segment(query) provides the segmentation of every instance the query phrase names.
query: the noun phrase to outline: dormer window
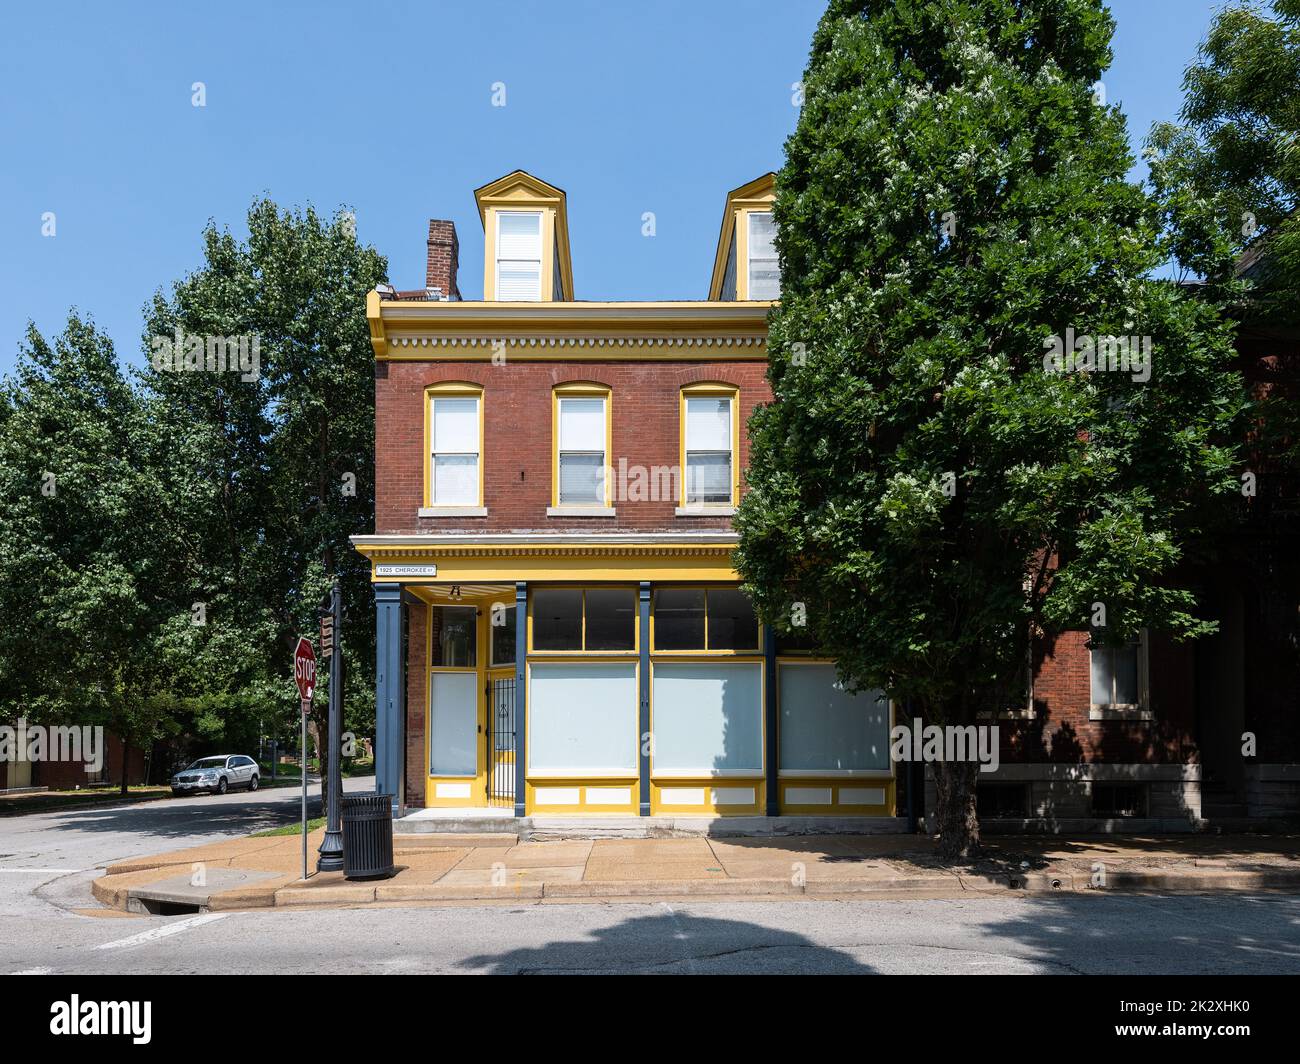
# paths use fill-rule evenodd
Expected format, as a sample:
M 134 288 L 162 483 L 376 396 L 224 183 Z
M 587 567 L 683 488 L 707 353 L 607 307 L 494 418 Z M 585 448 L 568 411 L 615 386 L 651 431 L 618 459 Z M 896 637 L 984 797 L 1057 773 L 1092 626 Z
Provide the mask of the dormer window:
M 727 197 L 709 292 L 709 300 L 774 302 L 780 299 L 780 270 L 775 244 L 776 228 L 773 211 L 775 197 L 775 174 L 769 173 L 731 191 Z
M 750 211 L 748 215 L 748 295 L 751 300 L 775 300 L 780 298 L 780 277 L 778 260 L 774 243 L 775 223 L 771 212 Z
M 542 216 L 540 211 L 497 211 L 496 257 L 496 283 L 497 299 L 504 301 L 538 301 L 542 299 Z

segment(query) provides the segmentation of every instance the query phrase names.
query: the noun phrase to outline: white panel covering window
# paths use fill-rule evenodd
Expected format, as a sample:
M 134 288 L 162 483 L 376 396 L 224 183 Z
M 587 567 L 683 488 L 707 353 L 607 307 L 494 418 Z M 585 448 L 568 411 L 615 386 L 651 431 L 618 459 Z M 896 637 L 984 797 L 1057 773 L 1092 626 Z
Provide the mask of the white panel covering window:
M 542 218 L 540 212 L 498 211 L 497 215 L 496 262 L 496 298 L 501 301 L 539 301 L 541 297 Z
M 686 401 L 686 503 L 727 504 L 732 503 L 732 433 L 733 399 L 728 396 L 688 397 Z
M 601 506 L 605 504 L 606 429 L 607 403 L 604 397 L 563 397 L 559 399 L 559 482 L 558 501 L 560 505 Z
M 1094 706 L 1124 707 L 1139 707 L 1142 702 L 1140 676 L 1141 643 L 1136 641 L 1126 645 L 1115 647 L 1095 646 L 1090 649 L 1091 701 Z
M 779 264 L 774 242 L 776 230 L 773 215 L 769 212 L 752 212 L 748 214 L 749 299 L 754 300 L 774 300 L 780 298 L 780 279 Z
M 707 776 L 716 772 L 738 772 L 763 773 L 761 664 L 755 663 L 658 663 L 654 666 L 652 701 L 654 742 L 653 771 L 673 775 Z
M 849 693 L 839 686 L 833 664 L 784 664 L 779 667 L 780 735 L 780 769 L 787 771 L 828 771 L 889 769 L 889 705 L 877 692 Z
M 431 673 L 429 725 L 430 743 L 430 776 L 474 776 L 477 771 L 477 676 L 472 672 Z
M 434 506 L 459 505 L 477 505 L 479 501 L 479 398 L 473 396 L 435 397 L 432 401 L 431 501 Z
M 526 703 L 528 716 L 527 729 L 528 767 L 531 775 L 558 777 L 635 776 L 638 771 L 637 727 L 638 699 L 636 664 L 628 663 L 536 663 L 530 666 L 530 684 Z

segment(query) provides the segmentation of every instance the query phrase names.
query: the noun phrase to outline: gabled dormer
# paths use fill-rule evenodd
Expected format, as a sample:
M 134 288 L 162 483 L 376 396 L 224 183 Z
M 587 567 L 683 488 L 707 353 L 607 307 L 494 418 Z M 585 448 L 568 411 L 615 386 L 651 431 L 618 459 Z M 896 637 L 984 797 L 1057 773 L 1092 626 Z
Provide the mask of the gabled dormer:
M 770 172 L 728 193 L 709 292 L 709 300 L 768 301 L 779 299 L 780 272 L 774 242 L 775 230 L 772 207 L 775 197 L 775 174 Z
M 484 301 L 508 302 L 568 302 L 574 299 L 565 192 L 519 169 L 482 187 L 474 192 L 485 233 Z

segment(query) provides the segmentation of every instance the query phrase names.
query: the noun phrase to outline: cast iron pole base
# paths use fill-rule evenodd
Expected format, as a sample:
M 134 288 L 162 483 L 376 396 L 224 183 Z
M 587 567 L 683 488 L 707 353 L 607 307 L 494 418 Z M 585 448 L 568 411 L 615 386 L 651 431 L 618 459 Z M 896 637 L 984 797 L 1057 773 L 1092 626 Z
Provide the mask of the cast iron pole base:
M 341 831 L 337 829 L 331 831 L 327 830 L 319 850 L 319 856 L 317 866 L 318 872 L 341 871 L 344 867 L 343 847 Z

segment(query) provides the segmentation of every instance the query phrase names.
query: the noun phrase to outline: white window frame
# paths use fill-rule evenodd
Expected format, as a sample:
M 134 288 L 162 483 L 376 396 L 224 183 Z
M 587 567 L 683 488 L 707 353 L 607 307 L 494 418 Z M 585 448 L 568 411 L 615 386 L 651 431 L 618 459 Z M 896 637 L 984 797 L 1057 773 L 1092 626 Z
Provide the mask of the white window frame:
M 1134 648 L 1136 653 L 1138 703 L 1092 702 L 1092 676 L 1093 654 L 1102 651 L 1116 651 L 1124 647 L 1088 646 L 1089 658 L 1089 720 L 1150 720 L 1153 716 L 1150 706 L 1149 687 L 1149 643 L 1147 630 L 1142 629 L 1137 638 L 1126 645 Z M 1111 690 L 1113 696 L 1115 679 L 1112 668 L 1111 679 Z
M 542 210 L 496 210 L 495 215 L 496 222 L 495 241 L 495 292 L 498 301 L 502 300 L 501 275 L 501 267 L 503 263 L 536 264 L 537 274 L 537 294 L 525 301 L 541 301 L 543 284 L 543 244 L 545 228 Z M 503 217 L 527 216 L 535 218 L 537 223 L 537 259 L 507 259 L 502 256 L 501 226 Z

